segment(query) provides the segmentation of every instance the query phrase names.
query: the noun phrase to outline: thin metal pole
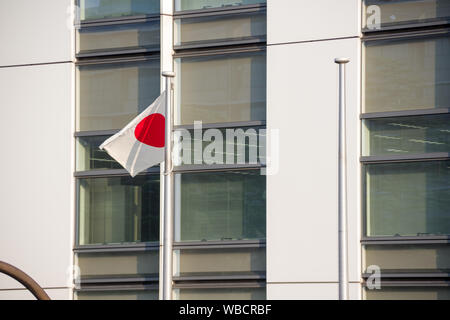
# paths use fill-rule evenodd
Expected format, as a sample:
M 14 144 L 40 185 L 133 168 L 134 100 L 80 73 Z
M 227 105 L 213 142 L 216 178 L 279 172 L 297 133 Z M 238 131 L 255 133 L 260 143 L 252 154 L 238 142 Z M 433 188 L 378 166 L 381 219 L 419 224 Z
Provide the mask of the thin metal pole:
M 338 235 L 339 255 L 338 259 L 339 269 L 339 300 L 348 300 L 349 296 L 348 279 L 348 251 L 347 224 L 347 168 L 346 153 L 347 149 L 346 142 L 346 100 L 345 93 L 346 87 L 345 83 L 346 79 L 345 74 L 345 66 L 350 60 L 347 58 L 336 58 L 335 61 L 339 66 L 339 124 L 338 163 L 339 161 L 338 170 Z
M 163 253 L 163 300 L 172 300 L 173 254 L 172 247 L 173 249 L 173 186 L 172 143 L 172 133 L 173 129 L 172 112 L 172 78 L 176 75 L 172 72 L 163 72 L 162 74 L 166 79 L 166 106 L 165 137 L 165 154 L 164 177 L 164 202 Z

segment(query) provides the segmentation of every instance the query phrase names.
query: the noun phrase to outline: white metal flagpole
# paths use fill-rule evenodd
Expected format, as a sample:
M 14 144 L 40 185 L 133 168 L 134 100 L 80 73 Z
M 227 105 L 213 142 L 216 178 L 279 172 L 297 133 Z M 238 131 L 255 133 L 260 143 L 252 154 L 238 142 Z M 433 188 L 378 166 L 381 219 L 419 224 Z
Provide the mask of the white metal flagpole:
M 338 248 L 339 257 L 338 259 L 339 269 L 339 300 L 348 300 L 349 296 L 348 279 L 348 263 L 347 250 L 348 246 L 347 231 L 347 185 L 346 138 L 346 122 L 345 75 L 345 66 L 350 60 L 347 58 L 336 58 L 335 61 L 339 66 L 339 125 L 338 160 L 339 164 L 338 169 Z
M 172 112 L 172 79 L 175 75 L 174 72 L 163 72 L 162 74 L 166 79 L 166 94 L 165 145 L 164 185 L 164 199 L 163 252 L 163 270 L 162 274 L 163 280 L 162 282 L 163 286 L 162 296 L 163 294 L 163 300 L 172 300 L 173 252 L 172 253 L 173 242 L 173 179 L 172 148 L 172 133 L 173 129 Z

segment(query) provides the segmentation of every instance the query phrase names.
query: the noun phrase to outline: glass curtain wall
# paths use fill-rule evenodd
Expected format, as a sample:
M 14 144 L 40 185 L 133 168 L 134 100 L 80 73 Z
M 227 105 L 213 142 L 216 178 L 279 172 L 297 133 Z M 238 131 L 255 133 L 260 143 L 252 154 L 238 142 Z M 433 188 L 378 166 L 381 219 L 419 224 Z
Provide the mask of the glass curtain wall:
M 181 148 L 175 169 L 174 291 L 174 299 L 265 299 L 266 177 L 260 173 L 265 157 L 264 152 L 266 109 L 266 18 L 265 1 L 234 1 L 212 0 L 197 1 L 175 0 L 174 25 L 175 106 L 175 134 L 181 137 Z M 202 128 L 196 130 L 199 121 Z
M 159 167 L 152 168 L 133 178 L 105 152 L 99 149 L 100 144 L 123 127 L 157 98 L 160 92 L 160 0 L 79 0 L 80 20 L 76 22 L 76 130 L 75 135 L 76 147 L 76 245 L 74 249 L 75 261 L 80 271 L 80 277 L 75 289 L 74 299 L 158 299 L 160 184 Z
M 363 296 L 367 299 L 450 299 L 449 257 L 450 219 L 450 130 L 449 122 L 450 92 L 450 7 L 448 1 L 432 0 L 406 1 L 364 0 L 364 10 L 366 16 L 363 23 L 364 37 L 363 45 L 364 59 L 363 75 L 362 146 L 364 213 L 363 259 L 364 279 L 368 280 L 374 267 L 381 268 L 381 288 L 373 289 L 366 283 Z M 379 26 L 373 25 L 373 14 L 381 14 Z

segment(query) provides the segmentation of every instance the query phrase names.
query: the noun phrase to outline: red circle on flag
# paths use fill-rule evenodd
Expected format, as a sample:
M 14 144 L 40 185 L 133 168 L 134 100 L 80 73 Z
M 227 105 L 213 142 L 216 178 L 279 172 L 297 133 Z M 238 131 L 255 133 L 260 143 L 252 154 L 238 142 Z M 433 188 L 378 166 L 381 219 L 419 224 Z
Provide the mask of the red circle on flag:
M 135 136 L 138 141 L 147 145 L 160 148 L 165 146 L 165 118 L 162 114 L 158 113 L 154 113 L 146 117 L 138 123 L 134 131 Z

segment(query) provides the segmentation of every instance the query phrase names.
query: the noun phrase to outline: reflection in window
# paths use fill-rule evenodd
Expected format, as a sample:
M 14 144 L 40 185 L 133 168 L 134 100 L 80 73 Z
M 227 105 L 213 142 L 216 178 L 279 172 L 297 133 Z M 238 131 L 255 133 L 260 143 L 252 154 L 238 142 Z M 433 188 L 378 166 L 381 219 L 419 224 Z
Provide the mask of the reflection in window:
M 153 14 L 159 14 L 160 8 L 160 0 L 79 0 L 80 10 L 80 18 L 82 21 L 108 18 L 114 18 L 127 16 L 131 16 Z
M 364 0 L 365 6 L 364 10 L 365 18 L 363 19 L 364 27 L 370 27 L 371 17 L 373 16 L 374 12 L 367 7 L 374 5 L 380 7 L 380 18 L 381 28 L 391 26 L 400 26 L 405 24 L 431 22 L 441 18 L 450 17 L 450 4 L 448 0 L 377 0 Z M 367 9 L 369 9 L 369 13 L 367 13 Z
M 175 11 L 197 10 L 202 9 L 226 8 L 231 7 L 229 8 L 238 7 L 244 5 L 248 5 L 266 3 L 266 0 L 175 0 Z
M 446 108 L 450 105 L 450 38 L 441 36 L 406 40 L 365 41 L 365 105 L 364 112 L 380 112 L 421 109 Z
M 450 161 L 431 161 L 426 162 L 392 163 L 366 165 L 366 222 L 367 236 L 413 236 L 436 235 L 450 235 L 450 217 L 448 209 L 450 208 Z
M 186 288 L 174 289 L 174 295 L 175 299 L 180 300 L 266 300 L 266 287 L 257 287 L 255 288 L 194 288 L 196 289 Z
M 199 42 L 236 40 L 249 39 L 257 37 L 265 37 L 266 33 L 266 12 L 258 13 L 223 16 L 214 16 L 198 18 L 183 18 L 174 20 L 174 44 L 179 45 L 194 44 Z
M 79 245 L 94 244 L 128 243 L 159 241 L 159 202 L 160 198 L 159 187 L 159 175 L 145 175 L 132 178 L 128 176 L 97 178 L 88 178 L 78 179 Z
M 100 53 L 115 50 L 145 49 L 150 50 L 159 50 L 160 46 L 160 25 L 159 20 L 149 22 L 136 24 L 136 23 L 116 25 L 112 25 L 91 27 L 85 27 L 78 29 L 77 36 L 77 53 Z
M 450 152 L 450 115 L 433 115 L 413 117 L 383 118 L 377 119 L 363 120 L 364 128 L 363 132 L 364 140 L 364 150 L 363 155 L 367 156 L 372 155 L 390 155 L 419 154 L 437 152 Z
M 192 124 L 197 120 L 206 123 L 215 123 L 260 120 L 266 120 L 266 63 L 265 52 L 253 52 L 254 53 L 220 55 L 201 57 L 179 58 L 175 60 L 177 71 L 177 79 L 176 94 L 177 108 L 175 114 L 175 124 Z
M 265 238 L 266 227 L 265 223 L 266 209 L 266 195 L 265 176 L 261 175 L 259 170 L 237 171 L 177 174 L 175 178 L 175 189 L 179 194 L 179 198 L 175 203 L 176 226 L 175 241 L 226 240 L 251 239 L 260 239 Z
M 121 129 L 146 108 L 160 95 L 160 66 L 159 59 L 136 62 L 127 62 L 111 64 L 83 65 L 78 66 L 77 121 L 77 131 L 105 130 L 114 129 Z

